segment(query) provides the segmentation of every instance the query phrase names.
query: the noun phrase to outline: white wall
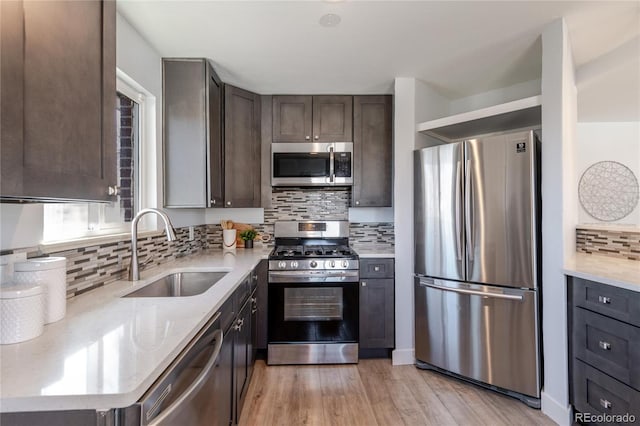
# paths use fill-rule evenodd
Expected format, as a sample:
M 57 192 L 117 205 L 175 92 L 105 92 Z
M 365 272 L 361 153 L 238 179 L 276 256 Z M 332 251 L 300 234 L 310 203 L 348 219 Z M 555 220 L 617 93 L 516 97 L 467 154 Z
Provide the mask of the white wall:
M 532 80 L 526 82 L 520 83 L 510 86 L 481 93 L 467 97 L 458 99 L 451 101 L 449 108 L 449 115 L 457 114 L 471 111 L 516 100 L 538 95 L 541 93 L 541 80 Z
M 542 411 L 562 426 L 571 424 L 568 396 L 567 299 L 565 278 L 562 271 L 565 259 L 575 251 L 575 227 L 577 223 L 576 192 L 574 184 L 574 145 L 577 110 L 574 64 L 566 24 L 562 18 L 548 25 L 542 34 L 542 183 L 542 248 L 543 252 L 542 267 L 543 303 L 542 326 L 544 368 L 544 383 L 542 397 Z
M 42 238 L 43 232 L 43 206 L 40 204 L 8 204 L 0 203 L 0 228 L 1 250 L 5 250 L 35 246 L 39 244 Z
M 616 161 L 626 166 L 640 179 L 640 122 L 591 122 L 587 123 L 578 123 L 577 128 L 575 173 L 574 188 L 577 190 L 580 179 L 585 170 L 595 163 L 601 161 Z M 579 224 L 592 223 L 608 223 L 627 224 L 640 226 L 640 202 L 636 207 L 634 211 L 627 217 L 614 222 L 602 222 L 589 215 L 578 202 L 578 220 Z
M 396 347 L 393 353 L 393 364 L 414 364 L 414 353 L 413 243 L 413 150 L 422 145 L 421 135 L 416 133 L 416 123 L 447 114 L 448 102 L 425 84 L 413 78 L 396 78 L 394 88 L 394 196 L 393 207 L 395 222 L 395 272 L 396 278 L 395 287 L 396 325 L 395 323 Z

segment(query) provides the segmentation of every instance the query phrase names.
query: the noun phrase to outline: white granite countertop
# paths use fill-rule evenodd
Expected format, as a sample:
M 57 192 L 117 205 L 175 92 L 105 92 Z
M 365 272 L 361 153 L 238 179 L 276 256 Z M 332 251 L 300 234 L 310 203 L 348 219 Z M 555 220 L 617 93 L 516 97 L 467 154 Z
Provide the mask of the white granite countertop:
M 356 252 L 360 258 L 395 258 L 395 250 L 394 246 L 384 245 L 378 245 L 374 244 L 368 245 L 362 245 L 352 244 L 352 247 Z
M 64 320 L 45 326 L 45 333 L 37 338 L 23 343 L 0 346 L 0 412 L 84 409 L 103 409 L 125 407 L 135 403 L 186 346 L 261 259 L 267 258 L 270 249 L 256 248 L 252 250 L 239 249 L 235 252 L 209 251 L 180 259 L 143 272 L 141 282 L 118 281 L 70 300 Z M 170 272 L 228 271 L 228 274 L 203 294 L 189 297 L 169 298 L 120 298 L 126 294 Z
M 626 289 L 633 291 L 640 292 L 640 261 L 620 259 L 600 255 L 581 253 L 575 253 L 574 257 L 565 262 L 564 272 L 569 275 L 602 283 Z

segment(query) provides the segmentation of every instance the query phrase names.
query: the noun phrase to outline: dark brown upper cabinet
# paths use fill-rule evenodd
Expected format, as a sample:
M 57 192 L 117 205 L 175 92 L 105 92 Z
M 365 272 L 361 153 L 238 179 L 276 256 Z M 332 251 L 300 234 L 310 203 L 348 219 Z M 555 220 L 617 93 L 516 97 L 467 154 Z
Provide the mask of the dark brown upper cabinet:
M 223 85 L 208 60 L 199 58 L 164 58 L 163 63 L 163 126 L 164 180 L 164 206 L 174 208 L 223 207 L 224 171 L 224 156 L 222 132 Z
M 117 184 L 116 169 L 116 61 L 115 53 L 116 15 L 115 1 L 66 2 L 58 1 L 2 1 L 1 6 L 0 38 L 1 42 L 1 94 L 0 99 L 1 117 L 0 130 L 1 150 L 0 195 L 3 200 L 19 199 L 113 201 L 116 195 L 110 195 Z
M 353 134 L 352 130 L 353 120 L 353 100 L 352 96 L 313 96 L 313 142 L 349 142 L 353 141 Z
M 312 135 L 312 96 L 273 96 L 273 142 L 292 142 L 311 141 Z
M 224 203 L 225 207 L 260 207 L 261 183 L 261 102 L 260 95 L 229 85 L 225 85 L 224 96 L 225 100 L 224 115 L 224 134 L 225 180 Z
M 281 96 L 273 96 L 273 142 L 351 142 L 353 138 L 352 126 L 353 122 L 353 101 L 352 96 L 335 96 L 329 95 L 307 96 L 279 95 Z
M 365 95 L 363 96 L 354 96 L 354 117 L 353 121 L 354 129 L 354 181 L 352 191 L 352 207 L 387 207 L 392 206 L 393 191 L 392 178 L 392 97 L 388 95 Z

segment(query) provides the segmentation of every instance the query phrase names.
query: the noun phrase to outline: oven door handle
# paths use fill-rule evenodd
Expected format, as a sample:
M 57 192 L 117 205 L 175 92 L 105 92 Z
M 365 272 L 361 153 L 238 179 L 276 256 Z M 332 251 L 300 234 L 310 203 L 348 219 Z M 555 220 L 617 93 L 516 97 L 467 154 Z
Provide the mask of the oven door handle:
M 337 277 L 359 277 L 359 271 L 340 271 L 326 272 L 315 274 L 311 274 L 305 271 L 270 271 L 269 274 L 271 276 L 283 277 L 300 278 L 307 277 L 314 278 Z

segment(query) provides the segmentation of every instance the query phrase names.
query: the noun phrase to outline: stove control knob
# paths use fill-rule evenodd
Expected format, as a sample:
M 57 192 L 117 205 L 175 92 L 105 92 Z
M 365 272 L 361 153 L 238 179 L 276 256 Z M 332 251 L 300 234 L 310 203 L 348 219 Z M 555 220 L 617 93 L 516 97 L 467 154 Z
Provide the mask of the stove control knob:
M 330 266 L 331 268 L 335 268 L 336 264 L 336 262 L 332 260 L 331 262 L 330 260 Z
M 284 269 L 286 266 L 286 262 L 282 261 L 278 262 L 278 267 L 282 269 Z
M 343 268 L 347 268 L 349 264 L 350 263 L 346 260 L 342 261 L 342 266 Z
M 293 268 L 297 268 L 298 266 L 298 262 L 296 261 L 292 261 L 291 263 L 291 267 Z
M 317 263 L 316 261 L 311 261 L 310 263 L 310 267 L 312 268 L 316 268 L 318 264 Z

